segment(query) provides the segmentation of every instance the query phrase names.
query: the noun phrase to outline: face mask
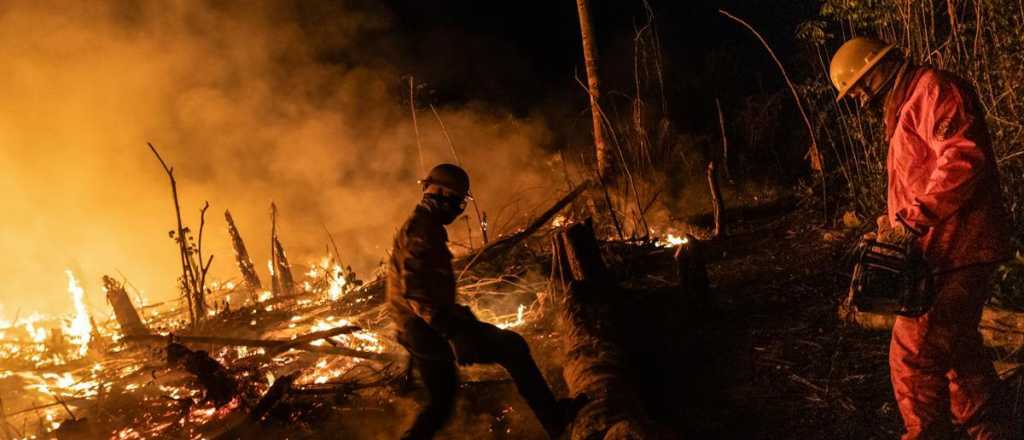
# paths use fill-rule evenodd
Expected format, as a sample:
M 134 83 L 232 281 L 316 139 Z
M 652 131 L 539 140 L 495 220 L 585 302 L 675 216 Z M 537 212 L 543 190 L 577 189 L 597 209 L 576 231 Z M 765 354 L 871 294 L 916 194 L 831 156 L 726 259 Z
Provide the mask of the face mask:
M 465 198 L 459 197 L 451 197 L 438 194 L 425 194 L 424 199 L 429 200 L 439 208 L 443 217 L 442 219 L 445 224 L 450 224 L 463 213 L 467 204 Z

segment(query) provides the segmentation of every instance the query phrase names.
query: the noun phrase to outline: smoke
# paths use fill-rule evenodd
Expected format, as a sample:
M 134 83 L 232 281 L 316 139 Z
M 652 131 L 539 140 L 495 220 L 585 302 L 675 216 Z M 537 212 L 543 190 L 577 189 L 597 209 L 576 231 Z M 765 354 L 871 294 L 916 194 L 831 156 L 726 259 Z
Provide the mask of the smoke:
M 366 275 L 384 258 L 394 231 L 419 197 L 416 181 L 421 172 L 403 77 L 409 74 L 388 66 L 386 57 L 401 51 L 385 37 L 394 33 L 388 12 L 377 7 L 301 7 L 275 2 L 114 2 L 9 1 L 0 6 L 0 201 L 0 309 L 12 315 L 17 309 L 65 312 L 71 309 L 62 271 L 69 267 L 81 277 L 92 310 L 107 310 L 100 293 L 100 275 L 124 276 L 152 301 L 176 297 L 175 280 L 180 271 L 176 248 L 167 233 L 175 226 L 168 178 L 144 143 L 151 140 L 175 171 L 185 224 L 197 231 L 202 202 L 210 201 L 203 241 L 205 253 L 215 255 L 211 275 L 218 279 L 238 278 L 222 214 L 229 208 L 264 279 L 269 245 L 269 202 L 279 205 L 279 233 L 293 263 L 304 263 L 325 255 L 326 227 L 336 237 L 344 261 Z M 470 174 L 482 208 L 491 214 L 491 224 L 502 225 L 553 195 L 538 147 L 551 136 L 544 124 L 472 104 L 438 109 Z M 453 159 L 435 117 L 424 109 L 418 113 L 425 166 Z

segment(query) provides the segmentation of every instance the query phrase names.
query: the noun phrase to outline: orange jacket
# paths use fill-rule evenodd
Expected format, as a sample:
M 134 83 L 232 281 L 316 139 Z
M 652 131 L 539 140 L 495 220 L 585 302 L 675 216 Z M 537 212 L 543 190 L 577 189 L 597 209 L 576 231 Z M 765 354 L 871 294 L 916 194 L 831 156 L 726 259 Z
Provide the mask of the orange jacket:
M 920 242 L 927 261 L 937 270 L 949 270 L 977 263 L 1000 261 L 1010 256 L 1008 216 L 1003 203 L 997 167 L 982 109 L 972 88 L 954 75 L 931 68 L 907 66 L 899 75 L 886 103 L 886 126 L 890 141 L 887 161 L 888 179 L 888 216 L 893 225 L 898 222 L 925 233 Z

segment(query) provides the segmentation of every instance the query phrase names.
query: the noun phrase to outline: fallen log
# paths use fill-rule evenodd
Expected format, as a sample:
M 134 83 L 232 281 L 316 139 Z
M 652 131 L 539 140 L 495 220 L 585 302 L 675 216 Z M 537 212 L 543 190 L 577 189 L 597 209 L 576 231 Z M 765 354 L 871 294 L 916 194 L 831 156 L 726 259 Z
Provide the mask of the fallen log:
M 1019 350 L 1024 344 L 1024 313 L 1013 311 L 987 305 L 983 310 L 979 330 L 987 347 L 1010 351 Z M 891 331 L 896 319 L 895 304 L 878 304 L 873 306 L 871 311 L 861 310 L 845 301 L 839 307 L 838 311 L 840 319 L 862 328 L 870 330 Z
M 106 298 L 114 310 L 115 317 L 124 335 L 140 335 L 149 333 L 138 314 L 122 284 L 111 277 L 104 275 L 102 279 L 106 293 Z
M 339 355 L 379 361 L 392 361 L 398 359 L 397 355 L 357 350 L 344 347 L 329 347 L 312 345 L 311 342 L 357 331 L 360 327 L 350 326 L 344 326 L 302 336 L 302 341 L 290 340 L 256 339 L 248 339 L 207 336 L 184 336 L 174 335 L 174 339 L 179 342 L 197 344 L 205 344 L 223 346 L 253 347 L 270 349 L 271 352 L 276 351 L 282 352 L 291 349 L 328 354 Z M 162 342 L 167 340 L 168 336 L 157 334 L 129 335 L 124 340 L 142 342 Z
M 523 230 L 494 241 L 477 251 L 453 260 L 453 267 L 460 272 L 466 272 L 480 262 L 496 258 L 533 234 L 547 223 L 559 212 L 574 200 L 591 185 L 591 181 L 584 181 L 572 191 L 559 200 L 547 210 L 533 220 Z
M 554 272 L 566 287 L 561 317 L 565 328 L 564 337 L 566 357 L 563 367 L 563 375 L 571 395 L 586 395 L 589 401 L 579 412 L 573 424 L 570 438 L 574 440 L 653 438 L 654 427 L 634 386 L 626 378 L 626 350 L 620 345 L 615 328 L 613 296 L 620 293 L 601 258 L 592 226 L 589 222 L 573 224 L 552 237 Z

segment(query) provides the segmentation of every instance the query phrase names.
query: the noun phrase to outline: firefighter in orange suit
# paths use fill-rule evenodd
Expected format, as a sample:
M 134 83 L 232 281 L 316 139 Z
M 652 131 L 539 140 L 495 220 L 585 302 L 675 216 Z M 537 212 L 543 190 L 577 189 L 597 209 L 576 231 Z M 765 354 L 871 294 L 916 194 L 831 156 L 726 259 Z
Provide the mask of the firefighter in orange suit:
M 841 98 L 851 96 L 864 106 L 877 105 L 883 109 L 888 148 L 887 161 L 888 187 L 886 216 L 880 219 L 880 238 L 907 243 L 923 256 L 932 275 L 934 301 L 928 312 L 918 318 L 898 317 L 893 330 L 889 356 L 892 385 L 906 429 L 903 439 L 936 439 L 950 436 L 955 426 L 974 439 L 1000 439 L 1017 438 L 1009 432 L 1009 422 L 996 400 L 997 376 L 978 330 L 983 306 L 990 296 L 989 283 L 997 264 L 1010 256 L 1008 217 L 1002 199 L 999 176 L 982 108 L 972 87 L 953 74 L 906 61 L 892 45 L 872 38 L 855 38 L 845 43 L 832 58 L 829 75 Z

